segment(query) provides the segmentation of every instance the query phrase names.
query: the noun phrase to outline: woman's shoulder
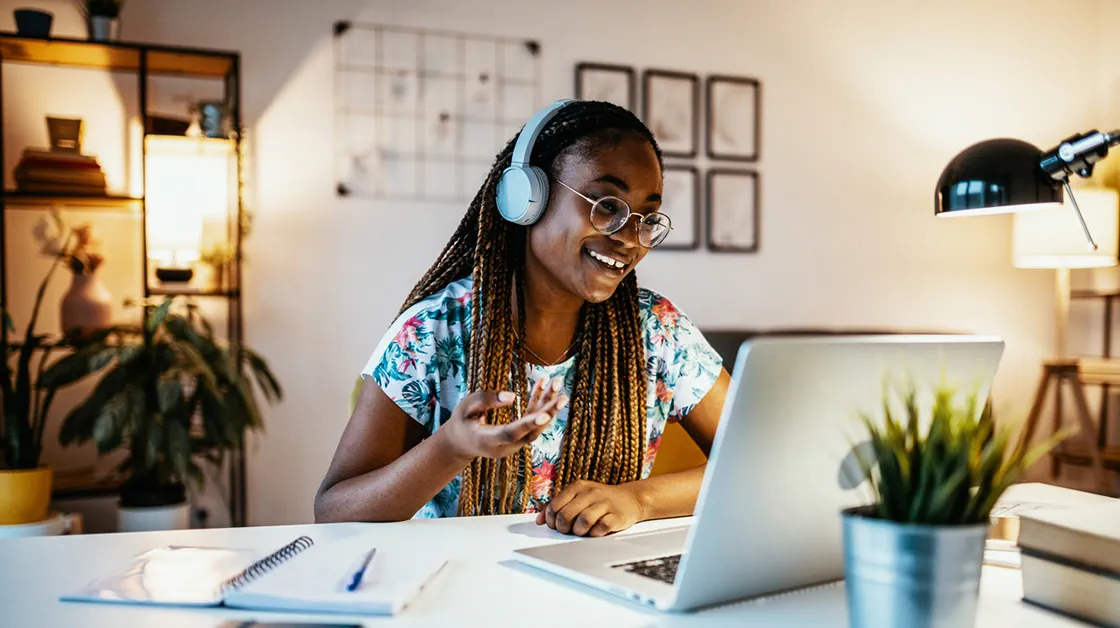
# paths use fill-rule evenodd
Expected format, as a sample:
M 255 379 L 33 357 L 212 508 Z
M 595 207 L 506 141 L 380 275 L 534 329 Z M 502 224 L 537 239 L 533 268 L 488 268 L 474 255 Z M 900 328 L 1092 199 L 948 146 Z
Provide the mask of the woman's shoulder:
M 386 369 L 394 370 L 402 376 L 413 370 L 419 370 L 429 361 L 434 358 L 441 347 L 446 351 L 461 350 L 471 326 L 472 315 L 471 311 L 472 283 L 470 276 L 449 283 L 437 292 L 418 301 L 400 313 L 384 333 L 362 372 L 374 375 L 381 383 L 384 377 L 377 377 Z
M 675 331 L 679 326 L 691 324 L 688 316 L 683 312 L 666 296 L 654 290 L 640 286 L 638 295 L 640 315 L 643 327 L 647 332 L 652 329 L 657 330 Z
M 393 326 L 398 329 L 402 324 L 410 321 L 424 323 L 431 321 L 456 322 L 461 322 L 465 319 L 469 324 L 470 318 L 473 281 L 469 276 L 451 282 L 437 292 L 420 300 L 399 314 Z

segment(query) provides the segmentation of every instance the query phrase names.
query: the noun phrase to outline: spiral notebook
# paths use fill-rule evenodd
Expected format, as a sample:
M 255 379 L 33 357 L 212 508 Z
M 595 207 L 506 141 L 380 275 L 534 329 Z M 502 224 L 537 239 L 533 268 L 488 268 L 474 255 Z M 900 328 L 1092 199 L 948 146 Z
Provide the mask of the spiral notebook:
M 440 557 L 379 548 L 356 589 L 349 592 L 346 585 L 374 543 L 359 536 L 317 545 L 310 537 L 302 536 L 264 557 L 251 550 L 213 547 L 170 546 L 149 550 L 133 557 L 125 567 L 91 582 L 76 592 L 61 596 L 61 601 L 73 601 L 182 606 L 218 606 L 263 611 L 392 615 L 402 611 L 447 563 Z

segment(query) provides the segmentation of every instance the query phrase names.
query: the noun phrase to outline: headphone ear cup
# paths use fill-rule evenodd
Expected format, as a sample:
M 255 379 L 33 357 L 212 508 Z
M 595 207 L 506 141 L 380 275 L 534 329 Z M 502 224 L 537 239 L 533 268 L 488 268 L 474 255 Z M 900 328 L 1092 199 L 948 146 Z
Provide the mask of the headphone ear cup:
M 550 184 L 547 174 L 541 169 L 537 167 L 530 167 L 525 169 L 530 182 L 531 194 L 523 218 L 518 223 L 524 225 L 531 225 L 536 223 L 543 214 L 547 206 L 550 193 Z
M 526 168 L 515 166 L 507 167 L 499 180 L 496 192 L 496 203 L 500 213 L 505 220 L 520 224 L 529 208 L 533 194 L 533 182 L 535 178 Z

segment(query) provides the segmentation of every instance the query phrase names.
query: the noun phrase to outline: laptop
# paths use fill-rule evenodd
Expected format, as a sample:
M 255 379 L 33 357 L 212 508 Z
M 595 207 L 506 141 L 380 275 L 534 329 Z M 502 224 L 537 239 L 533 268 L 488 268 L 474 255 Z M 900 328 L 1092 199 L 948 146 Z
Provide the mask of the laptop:
M 974 391 L 981 403 L 987 396 L 1005 345 L 997 338 L 968 335 L 881 335 L 877 336 L 772 337 L 745 341 L 740 348 L 691 524 L 650 532 L 621 534 L 517 550 L 514 557 L 526 565 L 661 611 L 686 611 L 843 580 L 841 509 L 871 502 L 871 493 L 851 452 L 852 444 L 865 438 L 856 414 L 862 411 L 880 417 L 885 376 L 910 378 L 927 400 L 940 382 L 956 385 L 961 403 Z

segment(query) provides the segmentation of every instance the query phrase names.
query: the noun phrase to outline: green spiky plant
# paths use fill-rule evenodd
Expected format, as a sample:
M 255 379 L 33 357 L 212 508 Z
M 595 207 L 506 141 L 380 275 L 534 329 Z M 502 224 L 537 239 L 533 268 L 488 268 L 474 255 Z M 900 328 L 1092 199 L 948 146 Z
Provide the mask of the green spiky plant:
M 1015 425 L 996 426 L 990 398 L 981 405 L 977 393 L 970 394 L 962 404 L 955 404 L 956 388 L 943 382 L 936 387 L 927 414 L 920 409 L 915 385 L 892 385 L 889 381 L 884 384 L 882 417 L 878 420 L 866 413 L 859 413 L 860 422 L 867 432 L 867 443 L 852 448 L 873 493 L 873 504 L 859 511 L 862 515 L 902 523 L 947 526 L 986 523 L 994 505 L 1008 487 L 1020 480 L 1026 470 L 1070 433 L 1063 430 L 1044 442 L 1032 446 L 1022 442 L 1013 445 Z M 919 425 L 928 419 L 928 428 L 923 430 Z
M 75 0 L 75 4 L 82 15 L 87 18 L 91 16 L 98 16 L 112 18 L 119 18 L 124 2 L 123 0 Z
M 187 305 L 183 314 L 172 311 L 174 296 L 157 305 L 145 303 L 142 324 L 116 326 L 96 333 L 44 373 L 40 381 L 43 386 L 62 386 L 104 370 L 104 374 L 89 396 L 66 416 L 59 432 L 63 446 L 93 441 L 101 455 L 123 448 L 127 455 L 117 470 L 127 475 L 122 490 L 122 506 L 152 506 L 181 501 L 186 484 L 202 485 L 205 476 L 199 463 L 204 460 L 220 466 L 226 453 L 240 447 L 247 432 L 263 427 L 254 388 L 242 370 L 248 370 L 260 391 L 269 402 L 282 399 L 282 389 L 264 359 L 245 346 L 235 347 L 216 341 L 211 328 L 192 303 Z

